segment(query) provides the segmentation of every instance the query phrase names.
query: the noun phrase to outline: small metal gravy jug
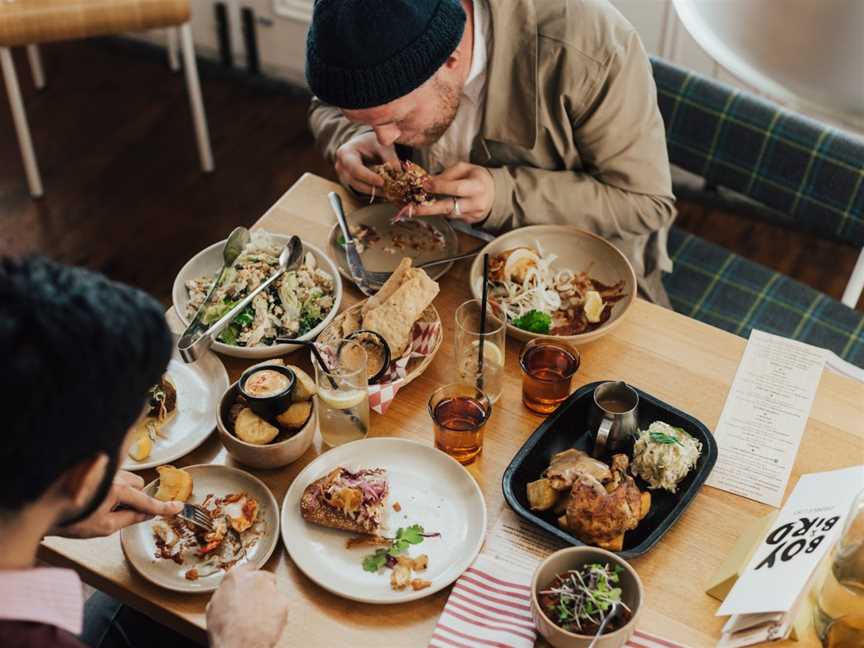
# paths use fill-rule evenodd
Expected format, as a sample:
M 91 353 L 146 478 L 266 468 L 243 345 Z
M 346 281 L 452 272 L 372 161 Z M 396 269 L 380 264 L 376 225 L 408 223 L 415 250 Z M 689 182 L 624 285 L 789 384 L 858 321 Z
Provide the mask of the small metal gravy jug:
M 599 458 L 620 448 L 628 438 L 635 437 L 638 429 L 638 412 L 639 396 L 635 390 L 622 381 L 610 381 L 597 386 L 593 395 L 594 403 L 589 419 L 589 431 L 595 438 L 592 455 Z

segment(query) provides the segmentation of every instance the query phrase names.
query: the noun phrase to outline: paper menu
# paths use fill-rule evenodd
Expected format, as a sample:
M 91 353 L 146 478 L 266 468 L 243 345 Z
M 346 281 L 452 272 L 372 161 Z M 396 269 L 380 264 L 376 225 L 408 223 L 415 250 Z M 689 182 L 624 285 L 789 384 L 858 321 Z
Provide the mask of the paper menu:
M 827 351 L 801 342 L 753 330 L 735 376 L 714 435 L 718 445 L 719 457 L 706 484 L 776 507 L 780 506 L 823 370 Z
M 495 525 L 487 537 L 483 552 L 515 567 L 533 572 L 537 565 L 550 554 L 569 545 L 549 534 L 522 520 L 509 508 L 505 507 Z
M 802 475 L 769 532 L 753 555 L 746 569 L 726 598 L 716 615 L 776 613 L 791 610 L 811 576 L 813 571 L 839 536 L 853 499 L 864 486 L 864 465 L 827 472 Z

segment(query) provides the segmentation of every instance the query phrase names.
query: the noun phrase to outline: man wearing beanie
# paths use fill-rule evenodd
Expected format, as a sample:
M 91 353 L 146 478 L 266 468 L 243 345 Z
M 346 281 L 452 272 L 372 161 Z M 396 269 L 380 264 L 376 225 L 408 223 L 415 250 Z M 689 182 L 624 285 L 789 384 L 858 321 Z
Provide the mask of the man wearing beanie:
M 648 58 L 634 28 L 605 0 L 317 0 L 307 42 L 306 77 L 314 96 L 310 110 L 310 126 L 326 158 L 333 162 L 341 183 L 366 195 L 384 181 L 367 167 L 379 163 L 398 164 L 399 158 L 414 160 L 433 174 L 426 187 L 438 199 L 414 209 L 413 214 L 457 218 L 494 233 L 532 224 L 571 224 L 603 236 L 628 256 L 636 272 L 642 295 L 668 306 L 660 275 L 673 267 L 666 251 L 667 234 L 675 215 L 664 129 Z

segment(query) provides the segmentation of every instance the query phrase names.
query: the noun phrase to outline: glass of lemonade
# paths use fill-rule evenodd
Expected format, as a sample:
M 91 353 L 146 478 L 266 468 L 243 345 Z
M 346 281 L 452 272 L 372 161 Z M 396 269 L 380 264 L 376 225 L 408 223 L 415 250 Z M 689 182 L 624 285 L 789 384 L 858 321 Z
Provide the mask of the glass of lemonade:
M 506 328 L 503 316 L 495 313 L 492 304 L 487 304 L 485 325 L 481 331 L 481 301 L 476 299 L 465 301 L 456 311 L 455 316 L 456 382 L 474 385 L 484 393 L 492 403 L 496 402 L 502 391 L 505 356 Z M 483 339 L 483 366 L 480 370 L 480 343 Z
M 325 357 L 330 364 L 328 368 L 321 367 L 317 360 L 313 358 L 318 392 L 316 396 L 320 431 L 324 443 L 331 447 L 365 438 L 368 434 L 370 422 L 369 409 L 366 349 L 360 344 L 350 340 L 341 340 Z

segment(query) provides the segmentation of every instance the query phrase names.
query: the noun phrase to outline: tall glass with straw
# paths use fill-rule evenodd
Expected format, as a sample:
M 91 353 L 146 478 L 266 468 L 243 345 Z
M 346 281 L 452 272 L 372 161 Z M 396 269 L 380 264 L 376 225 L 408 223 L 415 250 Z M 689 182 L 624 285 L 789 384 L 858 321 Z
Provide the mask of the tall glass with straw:
M 457 382 L 473 386 L 485 393 L 493 404 L 500 396 L 502 391 L 506 346 L 506 326 L 502 315 L 496 312 L 488 300 L 488 282 L 484 280 L 481 299 L 469 300 L 460 305 L 455 314 L 456 378 Z M 488 270 L 488 255 L 484 255 L 484 279 Z

